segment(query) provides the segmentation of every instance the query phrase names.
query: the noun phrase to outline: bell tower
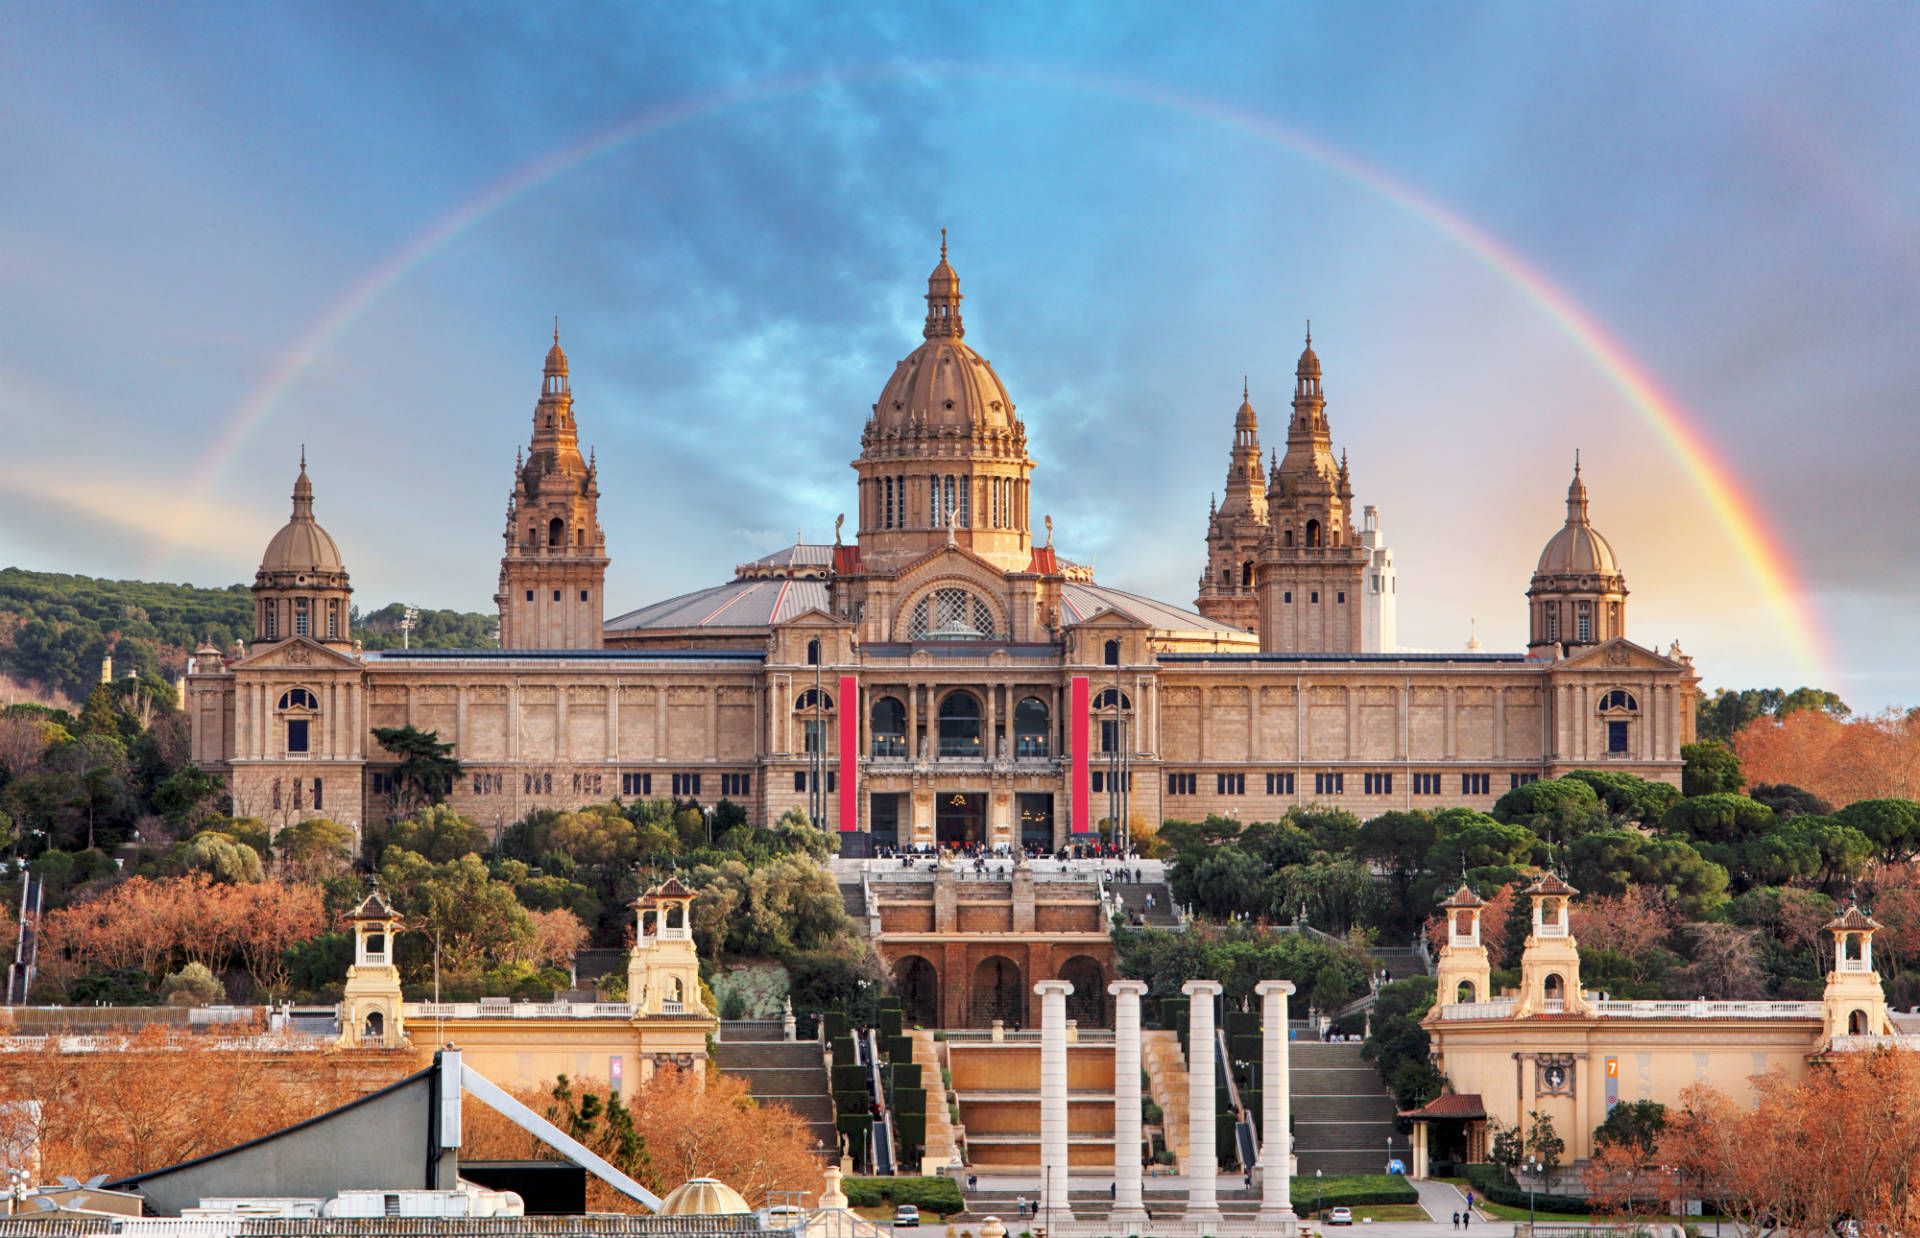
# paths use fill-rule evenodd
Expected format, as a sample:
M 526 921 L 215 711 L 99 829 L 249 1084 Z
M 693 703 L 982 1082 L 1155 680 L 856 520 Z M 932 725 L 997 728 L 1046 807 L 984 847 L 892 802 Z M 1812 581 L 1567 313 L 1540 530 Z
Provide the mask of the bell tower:
M 1828 973 L 1823 998 L 1824 1031 L 1829 1041 L 1835 1036 L 1884 1036 L 1892 1033 L 1883 987 L 1872 962 L 1872 936 L 1883 926 L 1855 905 L 1824 927 L 1834 938 L 1834 969 Z
M 597 520 L 597 464 L 581 456 L 572 405 L 567 358 L 559 343 L 556 321 L 552 345 L 546 356 L 541 393 L 536 406 L 530 451 L 516 458 L 515 482 L 508 507 L 497 603 L 500 617 L 500 646 L 504 649 L 598 649 L 603 645 L 603 588 L 607 559 L 604 533 Z
M 700 994 L 699 962 L 691 926 L 692 891 L 672 877 L 666 883 L 644 893 L 633 905 L 636 912 L 636 939 L 628 970 L 628 1004 L 636 1018 L 651 1015 L 709 1014 Z
M 395 939 L 402 921 L 376 889 L 370 891 L 346 918 L 353 928 L 355 949 L 354 962 L 349 968 L 343 995 L 339 1044 L 344 1047 L 396 1048 L 406 1044 L 402 991 L 395 956 Z
M 1243 379 L 1243 400 L 1237 412 L 1224 501 L 1210 511 L 1207 536 L 1208 558 L 1199 586 L 1195 609 L 1210 619 L 1253 632 L 1259 625 L 1259 605 L 1256 592 L 1257 564 L 1268 523 L 1267 483 L 1262 466 L 1256 414 Z
M 1438 957 L 1436 969 L 1436 1005 L 1483 1003 L 1491 997 L 1491 969 L 1489 956 L 1481 937 L 1481 920 L 1486 904 L 1465 883 L 1439 907 L 1446 920 L 1446 937 Z
M 1256 571 L 1262 652 L 1344 653 L 1364 649 L 1364 587 L 1372 551 L 1359 539 L 1353 526 L 1353 495 L 1347 462 L 1333 457 L 1319 360 L 1312 347 L 1310 330 L 1296 369 L 1296 386 L 1285 454 L 1273 470 L 1267 489 L 1268 527 Z
M 1570 901 L 1579 891 L 1549 872 L 1521 892 L 1532 901 L 1532 924 L 1522 952 L 1520 994 L 1514 1017 L 1542 1014 L 1585 1013 L 1585 1003 L 1581 991 L 1578 948 L 1570 926 Z

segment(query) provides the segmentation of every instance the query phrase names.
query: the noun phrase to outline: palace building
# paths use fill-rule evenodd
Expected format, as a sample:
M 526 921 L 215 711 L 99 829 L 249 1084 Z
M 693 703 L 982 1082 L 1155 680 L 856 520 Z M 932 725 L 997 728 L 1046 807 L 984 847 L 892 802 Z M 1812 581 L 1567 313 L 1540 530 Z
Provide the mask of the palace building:
M 1529 647 L 1512 653 L 1396 651 L 1394 564 L 1374 506 L 1356 509 L 1353 469 L 1334 448 L 1322 364 L 1310 341 L 1298 359 L 1286 444 L 1263 473 L 1257 414 L 1245 394 L 1233 422 L 1226 495 L 1206 524 L 1205 565 L 1193 610 L 1109 586 L 1055 548 L 1052 518 L 1035 520 L 1027 430 L 1006 384 L 966 337 L 959 278 L 943 246 L 928 282 L 923 340 L 892 369 L 859 430 L 852 535 L 774 550 L 709 588 L 605 616 L 603 586 L 611 552 L 669 528 L 604 532 L 596 460 L 581 455 L 568 358 L 556 335 L 546 357 L 527 450 L 516 456 L 497 590 L 499 649 L 362 652 L 345 627 L 351 591 L 344 555 L 318 522 L 304 454 L 287 526 L 271 540 L 255 577 L 255 640 L 227 651 L 200 648 L 187 681 L 195 761 L 226 776 L 237 812 L 281 825 L 320 814 L 357 828 L 390 812 L 394 763 L 370 730 L 409 724 L 451 743 L 465 770 L 451 802 L 495 830 L 535 810 L 654 795 L 739 802 L 758 823 L 807 806 L 856 854 L 887 842 L 1069 843 L 1123 822 L 1131 829 L 1218 812 L 1256 820 L 1311 801 L 1369 816 L 1397 807 L 1488 806 L 1513 785 L 1595 763 L 1677 783 L 1699 678 L 1677 645 L 1663 654 L 1627 638 L 1625 578 L 1612 548 L 1590 522 L 1587 488 L 1576 467 L 1564 514 L 1526 584 Z

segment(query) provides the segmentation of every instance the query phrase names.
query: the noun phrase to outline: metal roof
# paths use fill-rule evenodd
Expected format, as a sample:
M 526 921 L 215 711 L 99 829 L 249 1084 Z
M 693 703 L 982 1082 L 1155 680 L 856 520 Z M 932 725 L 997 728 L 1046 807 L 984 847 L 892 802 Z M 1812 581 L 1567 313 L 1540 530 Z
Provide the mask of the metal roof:
M 470 660 L 503 662 L 600 661 L 651 661 L 674 660 L 694 661 L 765 660 L 764 652 L 756 650 L 639 650 L 613 649 L 443 649 L 417 650 L 368 651 L 361 656 L 370 661 L 393 662 L 421 662 Z
M 1158 630 L 1202 632 L 1251 638 L 1251 633 L 1176 606 L 1115 588 L 1084 583 L 1067 583 L 1062 585 L 1062 602 L 1073 622 L 1084 621 L 1103 609 L 1111 609 L 1134 618 Z
M 1272 653 L 1167 653 L 1159 655 L 1159 661 L 1249 663 L 1319 663 L 1436 664 L 1457 663 L 1480 664 L 1528 664 L 1538 661 L 1523 653 L 1464 653 L 1340 652 L 1324 653 L 1276 652 Z
M 827 610 L 829 601 L 826 583 L 820 580 L 770 578 L 738 580 L 662 601 L 629 612 L 607 622 L 606 631 L 696 628 L 764 628 L 793 619 L 811 609 Z

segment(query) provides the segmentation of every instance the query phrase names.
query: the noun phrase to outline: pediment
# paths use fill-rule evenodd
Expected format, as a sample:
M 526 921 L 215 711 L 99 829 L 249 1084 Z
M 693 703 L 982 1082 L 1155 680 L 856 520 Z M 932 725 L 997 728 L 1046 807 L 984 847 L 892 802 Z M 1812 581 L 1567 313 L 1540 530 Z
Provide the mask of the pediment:
M 819 607 L 811 607 L 774 626 L 781 629 L 824 629 L 845 630 L 850 629 L 853 625 Z
M 1111 601 L 1103 598 L 1101 608 L 1086 618 L 1065 625 L 1066 630 L 1084 630 L 1105 629 L 1134 631 L 1153 628 L 1150 623 L 1121 608 Z
M 938 547 L 908 564 L 896 574 L 895 579 L 902 595 L 913 592 L 925 584 L 938 579 L 965 579 L 997 595 L 1005 591 L 1007 574 L 998 566 L 965 548 L 953 545 Z
M 1617 638 L 1581 651 L 1555 664 L 1553 671 L 1610 672 L 1640 670 L 1679 671 L 1685 669 L 1682 664 L 1622 638 Z
M 231 669 L 238 671 L 289 668 L 305 670 L 362 670 L 365 666 L 360 660 L 327 647 L 310 638 L 295 636 L 263 649 L 257 647 L 244 658 L 231 664 Z

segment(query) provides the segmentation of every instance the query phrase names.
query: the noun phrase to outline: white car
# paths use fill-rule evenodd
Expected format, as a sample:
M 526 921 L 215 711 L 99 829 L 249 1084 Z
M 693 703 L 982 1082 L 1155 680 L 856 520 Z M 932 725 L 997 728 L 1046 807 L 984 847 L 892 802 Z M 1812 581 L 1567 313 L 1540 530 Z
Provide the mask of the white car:
M 1333 1208 L 1328 1211 L 1326 1220 L 1328 1225 L 1353 1225 L 1353 1216 L 1350 1208 L 1342 1206 Z
M 901 1205 L 896 1208 L 893 1220 L 893 1226 L 897 1228 L 908 1227 L 918 1227 L 920 1223 L 920 1217 L 916 1206 L 910 1205 Z

